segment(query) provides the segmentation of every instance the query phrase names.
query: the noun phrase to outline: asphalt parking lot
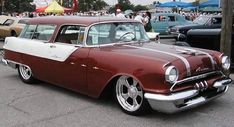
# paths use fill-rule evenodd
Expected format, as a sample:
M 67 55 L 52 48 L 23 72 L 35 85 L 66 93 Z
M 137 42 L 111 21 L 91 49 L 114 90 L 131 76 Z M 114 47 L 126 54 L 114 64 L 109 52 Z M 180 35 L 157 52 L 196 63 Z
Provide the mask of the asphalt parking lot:
M 233 127 L 234 123 L 234 86 L 231 84 L 228 93 L 216 100 L 204 105 L 191 110 L 174 114 L 165 114 L 154 111 L 144 116 L 139 117 L 127 115 L 121 111 L 116 103 L 111 99 L 94 99 L 47 83 L 43 82 L 33 85 L 28 85 L 23 83 L 18 76 L 17 71 L 8 67 L 6 67 L 0 64 L 0 119 L 0 127 L 98 127 L 139 127 L 215 127 Z M 175 40 L 167 39 L 165 40 L 161 40 L 161 43 L 172 43 Z M 3 42 L 0 42 L 0 46 L 2 47 Z

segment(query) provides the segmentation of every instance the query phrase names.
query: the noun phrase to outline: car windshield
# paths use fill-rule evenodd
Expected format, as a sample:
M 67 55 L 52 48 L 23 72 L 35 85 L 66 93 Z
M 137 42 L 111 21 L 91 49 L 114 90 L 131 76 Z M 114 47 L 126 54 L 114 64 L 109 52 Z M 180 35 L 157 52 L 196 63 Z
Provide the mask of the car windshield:
M 209 17 L 201 16 L 199 17 L 198 17 L 193 21 L 194 23 L 203 25 L 204 24 L 209 20 Z
M 113 23 L 106 23 L 94 25 L 91 27 L 90 27 L 86 41 L 87 45 L 93 45 L 108 44 L 120 42 L 122 43 L 127 42 L 134 41 L 148 41 L 149 39 L 146 33 L 142 24 L 140 23 L 132 22 L 115 22 Z

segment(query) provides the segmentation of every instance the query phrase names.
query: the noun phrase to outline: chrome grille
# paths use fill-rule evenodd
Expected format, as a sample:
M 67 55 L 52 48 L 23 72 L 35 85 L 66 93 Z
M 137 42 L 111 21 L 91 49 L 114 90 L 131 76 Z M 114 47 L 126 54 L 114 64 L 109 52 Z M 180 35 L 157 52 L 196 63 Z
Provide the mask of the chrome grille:
M 214 71 L 210 72 L 194 76 L 183 79 L 176 82 L 171 86 L 170 91 L 174 91 L 173 90 L 174 87 L 187 82 L 190 82 L 206 78 L 210 76 L 217 76 L 215 75 L 226 76 L 220 71 Z M 197 89 L 198 88 L 204 89 L 206 86 L 204 85 L 205 81 L 204 81 L 201 83 L 202 82 L 198 83 Z

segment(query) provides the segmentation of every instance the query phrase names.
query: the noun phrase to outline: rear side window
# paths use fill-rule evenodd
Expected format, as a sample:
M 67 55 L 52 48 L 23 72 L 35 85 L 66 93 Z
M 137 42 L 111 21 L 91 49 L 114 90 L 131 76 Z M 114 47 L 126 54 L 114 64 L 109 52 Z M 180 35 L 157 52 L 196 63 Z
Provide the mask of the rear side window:
M 168 16 L 169 21 L 175 22 L 176 21 L 176 17 L 174 16 Z
M 85 27 L 84 27 L 77 25 L 64 25 L 66 26 L 62 26 L 60 30 L 58 35 L 57 36 L 55 42 L 70 44 L 78 45 L 83 44 L 84 35 Z
M 56 27 L 55 25 L 26 25 L 26 26 L 22 33 L 20 37 L 23 38 L 34 39 L 39 40 L 43 40 L 48 41 L 51 37 L 53 34 Z
M 4 23 L 3 25 L 8 26 L 12 25 L 14 22 L 15 21 L 11 19 L 7 19 Z
M 222 20 L 222 18 L 212 18 L 212 24 L 221 24 Z

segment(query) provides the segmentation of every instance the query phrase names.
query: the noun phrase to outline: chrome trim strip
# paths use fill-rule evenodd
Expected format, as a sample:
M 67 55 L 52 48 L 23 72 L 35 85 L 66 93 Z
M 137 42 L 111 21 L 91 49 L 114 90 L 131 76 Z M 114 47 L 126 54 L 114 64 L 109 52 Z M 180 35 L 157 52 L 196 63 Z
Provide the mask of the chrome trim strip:
M 142 49 L 150 51 L 162 53 L 176 57 L 182 60 L 182 61 L 185 65 L 187 72 L 187 76 L 190 76 L 191 74 L 191 70 L 190 65 L 186 58 L 183 57 L 179 55 L 171 53 L 158 50 L 147 48 L 134 46 L 128 45 L 126 45 L 127 47 L 136 48 Z

